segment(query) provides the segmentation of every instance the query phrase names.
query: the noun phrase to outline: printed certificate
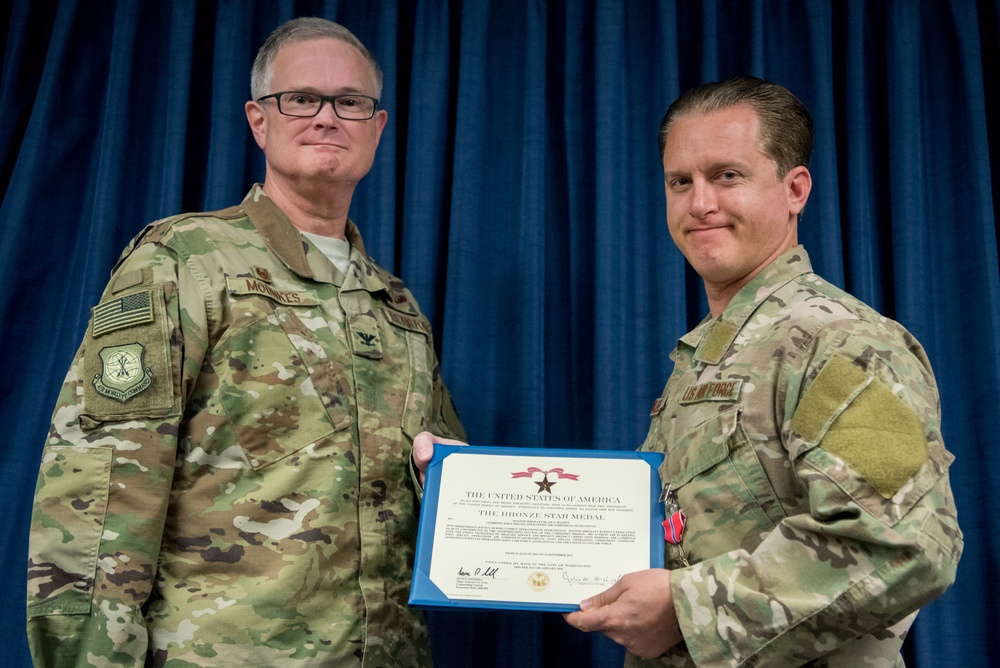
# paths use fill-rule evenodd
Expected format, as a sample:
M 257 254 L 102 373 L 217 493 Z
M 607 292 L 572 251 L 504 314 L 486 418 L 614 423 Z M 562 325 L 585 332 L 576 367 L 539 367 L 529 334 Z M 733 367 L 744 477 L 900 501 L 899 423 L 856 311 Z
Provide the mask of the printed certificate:
M 663 508 L 658 470 L 663 454 L 626 451 L 572 450 L 437 445 L 427 471 L 409 604 L 419 607 L 476 608 L 565 611 L 577 610 L 581 600 L 607 589 L 625 573 L 663 566 Z

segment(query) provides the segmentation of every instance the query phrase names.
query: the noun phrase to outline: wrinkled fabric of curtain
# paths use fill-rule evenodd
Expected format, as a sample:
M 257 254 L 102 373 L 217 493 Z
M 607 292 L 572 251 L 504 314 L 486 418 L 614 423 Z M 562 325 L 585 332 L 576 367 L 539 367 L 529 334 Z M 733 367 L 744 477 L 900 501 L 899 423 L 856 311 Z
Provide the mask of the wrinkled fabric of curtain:
M 708 311 L 700 283 L 674 248 L 667 232 L 655 130 L 668 105 L 683 89 L 745 72 L 778 81 L 800 96 L 815 116 L 814 187 L 799 235 L 819 273 L 907 326 L 927 348 L 940 384 L 945 442 L 957 458 L 951 476 L 967 543 L 956 586 L 920 614 L 905 651 L 910 666 L 1000 666 L 993 630 L 1000 622 L 999 450 L 992 446 L 1000 394 L 1000 306 L 996 206 L 1000 185 L 1000 16 L 997 0 L 689 0 L 507 0 L 371 1 L 207 0 L 138 1 L 17 0 L 0 10 L 3 43 L 0 89 L 0 344 L 3 371 L 0 458 L 5 501 L 0 508 L 0 641 L 6 666 L 29 666 L 23 622 L 27 530 L 38 463 L 56 393 L 115 258 L 146 222 L 178 212 L 220 208 L 235 203 L 263 173 L 263 160 L 248 131 L 243 110 L 254 51 L 277 23 L 304 14 L 342 21 L 370 47 L 386 72 L 383 105 L 390 116 L 372 172 L 359 187 L 352 210 L 373 256 L 407 281 L 434 325 L 446 378 L 473 443 L 631 450 L 644 439 L 650 406 L 667 380 L 674 342 Z M 619 666 L 623 651 L 604 637 L 577 633 L 555 613 L 436 613 L 430 616 L 438 666 Z

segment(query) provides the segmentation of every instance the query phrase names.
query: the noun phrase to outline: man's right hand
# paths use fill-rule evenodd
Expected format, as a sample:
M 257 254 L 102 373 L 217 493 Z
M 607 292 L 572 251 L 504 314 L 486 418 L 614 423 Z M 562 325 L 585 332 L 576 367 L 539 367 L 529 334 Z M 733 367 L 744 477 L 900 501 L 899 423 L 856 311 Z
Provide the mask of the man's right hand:
M 570 625 L 585 632 L 600 631 L 635 655 L 647 659 L 653 659 L 661 655 L 671 647 L 683 640 L 674 606 L 670 580 L 670 571 L 665 569 L 650 569 L 626 574 L 607 590 L 583 601 L 578 612 L 564 613 L 564 618 Z

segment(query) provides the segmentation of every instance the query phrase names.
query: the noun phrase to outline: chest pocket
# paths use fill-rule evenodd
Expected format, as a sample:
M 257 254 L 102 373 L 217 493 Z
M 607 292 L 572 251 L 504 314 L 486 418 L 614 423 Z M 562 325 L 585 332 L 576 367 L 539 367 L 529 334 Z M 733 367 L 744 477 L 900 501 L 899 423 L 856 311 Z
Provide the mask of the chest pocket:
M 666 459 L 666 475 L 687 518 L 683 544 L 691 562 L 701 561 L 737 549 L 754 550 L 780 519 L 782 512 L 773 489 L 739 420 L 740 406 L 734 406 L 708 419 L 677 438 Z
M 335 377 L 337 372 L 310 326 L 330 327 L 319 307 L 295 307 L 276 305 L 262 298 L 252 297 L 233 301 L 234 324 L 212 352 L 210 360 L 219 380 L 219 401 L 252 467 L 258 469 L 280 460 L 351 424 L 350 410 L 344 397 L 330 390 L 338 386 Z

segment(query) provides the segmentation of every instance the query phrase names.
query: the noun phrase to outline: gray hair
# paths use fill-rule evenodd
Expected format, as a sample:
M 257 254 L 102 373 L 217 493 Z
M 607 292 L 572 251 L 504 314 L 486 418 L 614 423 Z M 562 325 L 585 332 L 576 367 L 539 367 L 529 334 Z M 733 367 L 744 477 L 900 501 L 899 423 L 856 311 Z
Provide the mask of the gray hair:
M 760 122 L 758 141 L 762 150 L 774 162 L 779 178 L 783 178 L 794 166 L 807 166 L 813 149 L 813 121 L 805 105 L 787 89 L 777 84 L 750 76 L 742 76 L 719 82 L 707 83 L 686 92 L 673 102 L 661 122 L 658 134 L 659 153 L 662 160 L 668 134 L 675 120 L 682 115 L 707 113 L 745 104 L 755 110 Z
M 382 72 L 374 57 L 355 35 L 342 25 L 326 19 L 314 17 L 302 17 L 290 20 L 279 26 L 272 32 L 260 48 L 252 65 L 250 85 L 252 99 L 256 100 L 268 94 L 273 74 L 273 62 L 280 48 L 290 43 L 319 38 L 329 38 L 344 42 L 356 48 L 370 64 L 376 85 L 375 97 L 381 97 L 382 83 Z

